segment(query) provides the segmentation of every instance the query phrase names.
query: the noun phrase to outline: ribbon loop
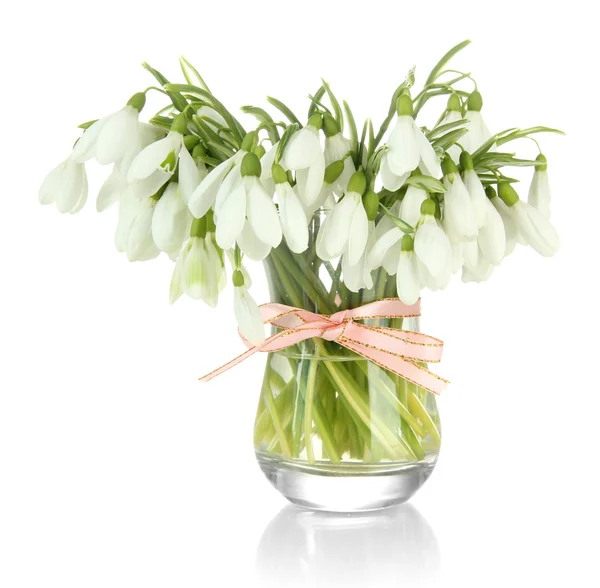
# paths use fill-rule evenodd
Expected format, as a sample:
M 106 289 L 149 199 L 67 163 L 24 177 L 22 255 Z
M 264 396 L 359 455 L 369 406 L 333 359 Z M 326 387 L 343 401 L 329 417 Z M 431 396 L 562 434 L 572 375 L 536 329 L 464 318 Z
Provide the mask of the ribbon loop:
M 410 306 L 397 299 L 384 299 L 354 309 L 340 311 L 328 316 L 277 303 L 264 304 L 260 308 L 263 322 L 282 329 L 255 347 L 242 337 L 248 350 L 223 366 L 199 379 L 205 383 L 257 352 L 277 352 L 311 338 L 320 338 L 333 341 L 397 375 L 437 395 L 445 388 L 448 382 L 427 369 L 422 363 L 440 361 L 443 344 L 441 340 L 424 334 L 395 328 L 364 324 L 356 321 L 389 318 L 406 318 L 420 316 L 420 302 Z

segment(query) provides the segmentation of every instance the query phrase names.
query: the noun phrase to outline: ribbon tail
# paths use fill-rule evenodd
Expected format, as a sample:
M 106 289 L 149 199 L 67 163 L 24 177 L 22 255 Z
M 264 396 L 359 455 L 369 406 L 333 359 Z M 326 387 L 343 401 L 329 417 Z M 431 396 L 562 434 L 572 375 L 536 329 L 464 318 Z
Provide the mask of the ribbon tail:
M 259 351 L 260 351 L 261 347 L 254 346 L 250 348 L 246 351 L 227 363 L 198 379 L 201 382 L 207 382 L 211 380 L 215 377 L 221 374 L 250 357 Z
M 407 358 L 385 352 L 384 350 L 377 349 L 343 338 L 338 338 L 338 343 L 362 356 L 383 368 L 428 391 L 439 395 L 445 388 L 449 382 L 411 360 Z

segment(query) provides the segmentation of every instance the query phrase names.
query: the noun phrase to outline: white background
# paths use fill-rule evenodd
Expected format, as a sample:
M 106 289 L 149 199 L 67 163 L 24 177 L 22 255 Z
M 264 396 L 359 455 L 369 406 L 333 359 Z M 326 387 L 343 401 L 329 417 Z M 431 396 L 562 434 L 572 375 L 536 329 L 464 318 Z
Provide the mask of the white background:
M 4 10 L 1 48 L 2 151 L 0 341 L 0 587 L 295 586 L 534 586 L 598 585 L 598 392 L 598 146 L 597 60 L 600 47 L 590 2 L 362 2 L 154 2 L 13 2 Z M 37 189 L 45 174 L 69 153 L 79 123 L 119 109 L 130 95 L 153 82 L 139 65 L 143 59 L 177 79 L 180 53 L 198 66 L 213 91 L 232 109 L 247 103 L 264 105 L 263 96 L 272 93 L 303 113 L 322 75 L 351 103 L 358 118 L 370 115 L 380 122 L 392 91 L 415 62 L 420 82 L 447 48 L 469 36 L 474 42 L 453 65 L 474 72 L 485 100 L 484 115 L 492 130 L 541 124 L 563 128 L 567 137 L 541 136 L 554 190 L 553 217 L 564 242 L 558 257 L 547 260 L 521 247 L 484 285 L 453 284 L 443 293 L 425 294 L 422 328 L 447 342 L 439 371 L 453 383 L 440 402 L 444 431 L 444 450 L 434 475 L 406 508 L 360 519 L 308 516 L 288 508 L 254 464 L 251 435 L 264 358 L 254 358 L 205 386 L 196 378 L 239 351 L 229 294 L 216 312 L 187 299 L 168 306 L 169 259 L 131 265 L 111 245 L 116 211 L 96 215 L 92 199 L 77 218 L 37 204 Z M 257 266 L 255 298 L 266 303 L 267 294 Z M 92 194 L 103 178 L 104 170 L 90 172 Z M 535 155 L 534 145 L 524 141 L 522 154 Z

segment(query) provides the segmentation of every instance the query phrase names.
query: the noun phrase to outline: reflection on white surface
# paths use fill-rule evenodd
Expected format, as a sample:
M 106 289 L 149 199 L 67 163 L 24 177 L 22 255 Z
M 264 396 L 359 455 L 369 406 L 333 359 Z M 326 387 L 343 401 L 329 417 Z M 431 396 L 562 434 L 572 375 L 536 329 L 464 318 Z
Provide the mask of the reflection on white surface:
M 342 514 L 308 511 L 290 505 L 286 507 L 272 520 L 263 533 L 257 552 L 257 573 L 260 586 L 307 586 L 314 587 L 359 586 L 366 587 L 435 586 L 440 566 L 439 550 L 435 534 L 415 507 L 408 503 L 395 508 L 360 514 Z

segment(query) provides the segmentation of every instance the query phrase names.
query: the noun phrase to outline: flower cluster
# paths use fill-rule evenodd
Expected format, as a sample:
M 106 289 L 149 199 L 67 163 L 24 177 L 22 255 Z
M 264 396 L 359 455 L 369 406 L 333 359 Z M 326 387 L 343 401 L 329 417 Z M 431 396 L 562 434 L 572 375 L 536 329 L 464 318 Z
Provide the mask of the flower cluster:
M 560 240 L 550 221 L 550 193 L 545 156 L 541 153 L 534 159 L 521 159 L 501 146 L 540 132 L 558 132 L 546 127 L 508 130 L 492 135 L 482 117 L 483 100 L 470 74 L 444 69 L 448 60 L 468 42 L 451 49 L 434 68 L 421 91 L 415 94 L 413 70 L 394 93 L 387 116 L 376 134 L 371 120 L 366 120 L 360 134 L 348 103 L 341 105 L 325 81 L 311 98 L 306 125 L 277 98 L 267 100 L 286 120 L 279 120 L 260 107 L 246 106 L 241 111 L 258 119 L 257 127 L 249 131 L 210 91 L 199 74 L 185 59 L 181 62 L 186 84 L 170 84 L 162 74 L 145 64 L 161 85 L 134 95 L 120 111 L 82 126 L 84 130 L 68 158 L 46 176 L 38 194 L 42 204 L 55 203 L 60 212 L 76 213 L 85 203 L 88 191 L 85 164 L 92 159 L 113 169 L 96 197 L 99 212 L 115 204 L 119 207 L 114 246 L 131 261 L 150 260 L 164 252 L 175 262 L 169 295 L 172 303 L 184 294 L 214 307 L 225 284 L 229 264 L 235 293 L 235 313 L 243 336 L 256 344 L 264 335 L 258 307 L 248 292 L 250 281 L 242 259 L 265 260 L 275 248 L 284 246 L 297 255 L 310 247 L 309 224 L 317 210 L 326 215 L 314 239 L 315 254 L 335 272 L 341 286 L 353 292 L 373 288 L 373 272 L 381 270 L 396 276 L 398 296 L 409 305 L 417 301 L 422 289 L 445 289 L 454 273 L 461 272 L 463 281 L 484 281 L 517 244 L 528 245 L 546 257 L 556 253 Z M 139 121 L 149 90 L 160 90 L 171 102 L 147 123 Z M 534 172 L 526 202 L 515 190 L 516 180 L 504 173 L 505 167 L 533 167 Z M 436 123 L 428 126 L 416 122 L 419 112 L 430 99 L 443 96 L 445 105 Z

